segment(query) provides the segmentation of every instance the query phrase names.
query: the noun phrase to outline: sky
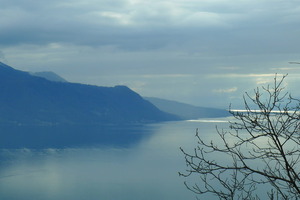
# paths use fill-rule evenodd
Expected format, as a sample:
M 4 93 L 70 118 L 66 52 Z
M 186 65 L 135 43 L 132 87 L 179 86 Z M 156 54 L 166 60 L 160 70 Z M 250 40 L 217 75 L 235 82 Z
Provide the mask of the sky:
M 0 0 L 0 61 L 20 70 L 36 72 L 43 71 L 52 71 L 71 82 L 75 82 L 103 86 L 126 85 L 143 96 L 169 99 L 200 106 L 211 107 L 228 108 L 230 103 L 236 108 L 241 109 L 242 97 L 245 92 L 250 92 L 258 86 L 272 84 L 275 73 L 282 74 L 289 74 L 285 82 L 286 89 L 295 96 L 300 96 L 298 88 L 299 83 L 300 65 L 288 62 L 300 62 L 300 0 L 140 0 Z

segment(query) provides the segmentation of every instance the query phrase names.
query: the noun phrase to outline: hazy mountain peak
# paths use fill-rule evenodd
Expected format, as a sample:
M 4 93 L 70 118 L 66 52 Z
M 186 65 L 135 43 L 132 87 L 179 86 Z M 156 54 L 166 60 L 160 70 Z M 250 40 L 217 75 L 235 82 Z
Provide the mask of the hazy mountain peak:
M 51 81 L 60 82 L 68 82 L 65 79 L 53 72 L 49 71 L 43 71 L 41 72 L 37 72 L 31 73 L 32 75 L 44 78 Z

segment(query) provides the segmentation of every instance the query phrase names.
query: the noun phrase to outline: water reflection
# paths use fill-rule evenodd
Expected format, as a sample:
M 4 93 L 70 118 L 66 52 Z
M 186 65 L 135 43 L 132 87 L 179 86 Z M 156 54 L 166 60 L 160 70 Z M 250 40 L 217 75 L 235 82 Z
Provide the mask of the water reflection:
M 0 126 L 0 147 L 3 148 L 13 149 L 20 148 L 41 149 L 50 148 L 63 148 L 91 146 L 108 146 L 127 147 L 135 144 L 148 137 L 151 131 L 144 125 L 103 126 L 95 125 L 86 126 L 82 125 L 66 125 L 62 126 Z
M 61 199 L 68 200 L 80 200 L 84 199 L 93 200 L 105 199 L 106 200 L 129 200 L 136 199 L 147 200 L 160 199 L 169 200 L 195 199 L 195 195 L 188 191 L 184 187 L 182 178 L 178 177 L 177 172 L 185 169 L 184 159 L 179 150 L 180 145 L 187 148 L 193 148 L 195 143 L 194 136 L 196 128 L 200 128 L 204 132 L 210 137 L 210 133 L 215 132 L 215 123 L 183 122 L 168 122 L 170 123 L 155 124 L 149 125 L 143 128 L 139 127 L 132 130 L 130 138 L 122 137 L 124 140 L 120 141 L 123 145 L 119 145 L 119 142 L 110 145 L 100 146 L 95 145 L 76 148 L 51 148 L 35 150 L 30 149 L 6 150 L 1 150 L 0 181 L 0 199 L 4 199 L 11 200 L 15 199 L 30 200 L 34 199 L 53 200 Z M 120 130 L 120 133 L 127 134 L 126 130 Z

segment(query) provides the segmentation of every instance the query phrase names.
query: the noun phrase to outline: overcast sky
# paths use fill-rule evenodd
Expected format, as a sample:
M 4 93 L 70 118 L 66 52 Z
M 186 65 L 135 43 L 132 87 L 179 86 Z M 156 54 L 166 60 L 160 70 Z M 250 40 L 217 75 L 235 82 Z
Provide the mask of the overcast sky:
M 273 79 L 275 73 L 284 74 L 289 73 L 286 83 L 290 91 L 296 96 L 300 96 L 299 85 L 300 65 L 288 63 L 292 61 L 300 61 L 300 0 L 143 0 L 0 0 L 0 61 L 5 63 L 17 69 L 28 71 L 53 71 L 69 81 L 105 86 L 126 85 L 143 96 L 159 97 L 203 106 L 222 107 L 227 108 L 230 102 L 238 106 L 244 91 L 252 91 L 257 85 L 266 84 Z

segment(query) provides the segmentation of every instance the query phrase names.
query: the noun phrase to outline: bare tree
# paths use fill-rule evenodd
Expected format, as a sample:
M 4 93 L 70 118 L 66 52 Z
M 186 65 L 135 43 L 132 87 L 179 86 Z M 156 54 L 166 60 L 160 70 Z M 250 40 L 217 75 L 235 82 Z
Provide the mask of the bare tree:
M 233 116 L 233 120 L 229 122 L 229 131 L 216 129 L 220 142 L 212 141 L 204 141 L 197 129 L 196 136 L 198 144 L 191 154 L 181 148 L 185 158 L 187 169 L 184 173 L 178 173 L 182 176 L 191 178 L 196 174 L 198 182 L 191 184 L 185 182 L 186 187 L 197 194 L 201 197 L 207 194 L 213 194 L 219 199 L 282 199 L 300 199 L 300 136 L 299 132 L 300 122 L 300 101 L 284 91 L 283 83 L 286 76 L 278 79 L 277 74 L 274 79 L 274 84 L 255 89 L 253 94 L 245 93 L 244 98 L 244 104 L 245 110 L 241 111 L 230 109 L 230 112 Z

